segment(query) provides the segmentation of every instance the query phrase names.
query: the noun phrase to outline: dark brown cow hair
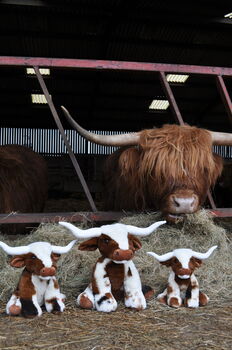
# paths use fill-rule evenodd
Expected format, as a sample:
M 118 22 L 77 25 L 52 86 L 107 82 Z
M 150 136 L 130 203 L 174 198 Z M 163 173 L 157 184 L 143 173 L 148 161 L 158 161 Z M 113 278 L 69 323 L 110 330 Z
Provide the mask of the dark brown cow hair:
M 27 147 L 16 145 L 0 146 L 0 213 L 4 213 L 19 212 L 23 213 L 28 212 L 42 212 L 47 196 L 47 167 L 44 158 Z M 1 232 L 18 233 L 24 230 L 24 225 L 19 224 L 19 225 L 1 225 Z

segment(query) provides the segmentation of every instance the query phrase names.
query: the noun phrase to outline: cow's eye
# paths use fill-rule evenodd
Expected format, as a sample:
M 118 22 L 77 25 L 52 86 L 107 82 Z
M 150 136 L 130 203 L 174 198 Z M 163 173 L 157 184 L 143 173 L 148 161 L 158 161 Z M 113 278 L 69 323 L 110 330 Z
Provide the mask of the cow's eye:
M 103 241 L 106 245 L 107 244 L 109 243 L 109 239 L 105 238 L 104 237 Z
M 31 259 L 36 259 L 36 257 L 37 256 L 33 255 L 32 254 Z

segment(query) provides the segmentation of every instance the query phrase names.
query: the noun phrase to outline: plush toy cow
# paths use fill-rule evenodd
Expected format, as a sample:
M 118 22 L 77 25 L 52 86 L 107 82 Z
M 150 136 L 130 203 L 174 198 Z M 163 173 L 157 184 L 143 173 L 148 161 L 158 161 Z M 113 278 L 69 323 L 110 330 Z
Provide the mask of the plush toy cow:
M 160 294 L 156 297 L 159 301 L 172 307 L 178 308 L 183 304 L 187 307 L 195 308 L 206 305 L 209 299 L 207 295 L 200 291 L 199 288 L 198 282 L 193 272 L 198 267 L 202 264 L 202 260 L 207 259 L 218 246 L 212 246 L 206 253 L 202 253 L 196 252 L 190 249 L 177 249 L 173 251 L 160 256 L 158 254 L 151 252 L 146 253 L 150 255 L 157 259 L 161 264 L 171 267 L 171 271 L 168 280 L 168 284 L 166 289 Z
M 6 313 L 10 315 L 18 315 L 20 314 L 26 317 L 30 317 L 41 316 L 42 312 L 41 306 L 45 305 L 47 312 L 63 312 L 65 306 L 63 300 L 66 297 L 60 291 L 58 283 L 55 276 L 57 268 L 56 263 L 61 254 L 69 252 L 77 240 L 74 240 L 64 247 L 51 245 L 50 243 L 44 242 L 38 242 L 32 243 L 26 246 L 14 247 L 9 246 L 3 242 L 0 242 L 0 247 L 8 254 L 13 256 L 10 262 L 10 266 L 18 268 L 24 268 L 17 287 L 7 304 L 6 309 Z
M 85 230 L 82 230 L 69 223 L 63 222 L 59 223 L 70 230 L 79 239 L 91 238 L 80 244 L 79 249 L 84 250 L 91 251 L 99 249 L 101 256 L 97 261 L 94 267 L 91 282 L 85 290 L 77 297 L 77 302 L 80 307 L 90 309 L 92 308 L 104 312 L 108 312 L 115 311 L 117 307 L 117 300 L 124 298 L 125 306 L 139 310 L 146 308 L 146 301 L 143 293 L 139 274 L 132 260 L 136 251 L 142 247 L 141 243 L 136 236 L 147 236 L 157 229 L 161 225 L 167 221 L 159 221 L 146 228 L 139 228 L 134 226 L 118 223 Z M 147 294 L 151 294 L 151 287 L 149 291 Z

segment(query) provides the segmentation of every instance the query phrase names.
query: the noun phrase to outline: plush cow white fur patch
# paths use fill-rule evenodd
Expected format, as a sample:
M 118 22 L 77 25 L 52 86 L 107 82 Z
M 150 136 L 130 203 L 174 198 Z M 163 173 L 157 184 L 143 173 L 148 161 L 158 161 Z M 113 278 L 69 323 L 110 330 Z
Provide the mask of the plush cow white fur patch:
M 107 235 L 118 243 L 119 248 L 122 249 L 126 250 L 129 249 L 128 237 L 128 233 L 127 228 L 124 224 L 117 223 L 115 224 L 109 225 L 105 225 L 101 226 L 101 229 L 102 233 Z
M 51 267 L 52 265 L 51 252 L 52 254 L 52 247 L 49 243 L 45 242 L 36 242 L 29 245 L 30 249 L 30 252 L 34 254 L 35 256 L 41 260 L 45 267 Z

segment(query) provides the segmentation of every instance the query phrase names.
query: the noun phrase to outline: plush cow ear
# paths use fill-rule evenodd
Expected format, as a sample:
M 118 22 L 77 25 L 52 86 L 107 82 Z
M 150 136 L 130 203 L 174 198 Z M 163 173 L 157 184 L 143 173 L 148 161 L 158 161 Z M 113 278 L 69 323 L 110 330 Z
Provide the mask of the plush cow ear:
M 78 248 L 79 250 L 92 251 L 96 250 L 98 247 L 98 237 L 93 237 L 95 238 L 92 238 L 88 240 L 81 243 Z
M 62 254 L 52 253 L 51 256 L 52 260 L 56 262 L 58 261 L 61 255 Z
M 21 268 L 25 266 L 25 260 L 23 256 L 17 256 L 15 257 L 14 257 L 10 260 L 10 264 L 12 267 Z
M 130 234 L 128 236 L 130 243 L 131 241 L 135 250 L 139 250 L 142 246 L 142 244 L 138 238 Z
M 199 258 L 192 257 L 191 259 L 197 269 L 199 267 L 202 265 L 202 260 L 198 259 Z
M 169 267 L 172 265 L 172 260 L 173 262 L 172 258 L 167 260 L 159 263 L 161 263 L 161 264 L 166 266 Z

